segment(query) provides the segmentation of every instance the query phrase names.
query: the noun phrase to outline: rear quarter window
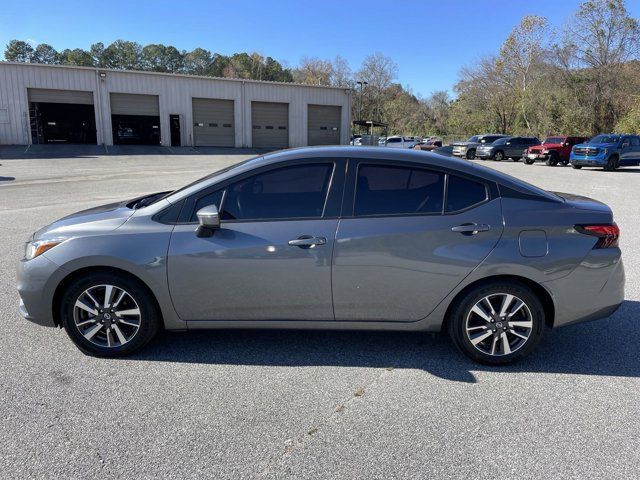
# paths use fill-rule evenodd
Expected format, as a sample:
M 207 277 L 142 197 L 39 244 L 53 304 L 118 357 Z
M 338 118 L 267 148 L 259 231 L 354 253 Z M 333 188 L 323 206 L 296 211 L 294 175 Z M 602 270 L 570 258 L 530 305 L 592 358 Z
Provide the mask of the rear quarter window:
M 480 182 L 453 175 L 449 175 L 446 198 L 446 207 L 445 211 L 449 213 L 463 210 L 488 200 L 488 193 L 486 185 Z

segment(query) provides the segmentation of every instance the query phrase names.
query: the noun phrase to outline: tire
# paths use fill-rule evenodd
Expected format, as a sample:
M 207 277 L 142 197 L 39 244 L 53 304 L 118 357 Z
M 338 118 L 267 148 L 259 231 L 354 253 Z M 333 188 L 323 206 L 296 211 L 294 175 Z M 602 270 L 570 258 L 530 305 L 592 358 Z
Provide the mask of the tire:
M 547 166 L 557 166 L 558 164 L 558 158 L 556 154 L 551 154 L 547 160 L 546 163 Z
M 569 160 L 567 159 L 563 160 L 560 163 L 564 166 L 568 166 L 569 162 Z
M 471 160 L 475 159 L 475 157 L 476 149 L 468 149 L 466 152 L 466 159 Z
M 607 162 L 603 168 L 606 171 L 615 171 L 618 167 L 618 157 L 615 155 L 611 155 L 607 161 Z
M 524 163 L 528 165 L 531 165 L 535 163 L 534 160 L 529 159 L 525 159 Z
M 132 354 L 147 345 L 160 329 L 160 314 L 155 302 L 147 288 L 138 281 L 122 274 L 105 272 L 97 272 L 85 275 L 72 282 L 64 292 L 61 303 L 60 317 L 64 328 L 73 343 L 85 354 L 98 357 L 118 357 Z M 111 300 L 106 302 L 107 288 L 111 286 Z M 89 309 L 77 307 L 79 301 L 89 306 Z
M 580 169 L 583 167 L 580 165 L 571 164 L 572 168 L 575 169 Z
M 504 158 L 504 153 L 501 151 L 496 151 L 493 156 L 493 160 L 498 161 L 502 161 Z
M 484 285 L 480 285 L 463 294 L 453 305 L 447 320 L 450 337 L 459 350 L 471 359 L 477 362 L 492 365 L 502 365 L 512 363 L 523 358 L 533 351 L 541 339 L 545 324 L 544 309 L 539 299 L 529 287 L 516 281 L 496 281 Z M 500 317 L 502 302 L 511 295 L 511 299 L 506 312 L 515 311 L 510 321 L 508 316 Z M 483 313 L 491 322 L 485 320 L 473 310 L 479 302 Z M 492 316 L 488 307 L 484 301 L 487 297 L 497 315 Z M 520 308 L 518 300 L 524 304 Z

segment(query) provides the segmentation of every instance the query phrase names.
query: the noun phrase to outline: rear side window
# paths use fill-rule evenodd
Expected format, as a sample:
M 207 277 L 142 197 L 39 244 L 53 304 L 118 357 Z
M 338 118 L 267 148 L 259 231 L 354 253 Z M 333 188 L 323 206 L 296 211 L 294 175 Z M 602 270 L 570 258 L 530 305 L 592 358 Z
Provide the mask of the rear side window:
M 640 137 L 631 137 L 631 141 L 630 142 L 631 146 L 640 146 Z
M 447 191 L 446 212 L 454 212 L 462 210 L 485 201 L 488 198 L 486 186 L 482 183 L 453 175 L 450 175 L 448 180 Z
M 322 216 L 329 187 L 333 166 L 332 162 L 322 164 L 312 164 L 298 165 L 276 169 L 241 180 L 228 186 L 223 204 L 222 219 L 231 220 L 250 220 L 273 219 L 302 218 L 316 218 Z
M 424 169 L 405 167 L 370 165 L 360 165 L 358 171 L 354 211 L 355 216 L 378 215 L 424 214 L 442 213 L 444 185 L 444 174 Z
M 387 143 L 399 143 L 403 140 L 400 138 L 389 138 L 388 140 L 387 138 Z

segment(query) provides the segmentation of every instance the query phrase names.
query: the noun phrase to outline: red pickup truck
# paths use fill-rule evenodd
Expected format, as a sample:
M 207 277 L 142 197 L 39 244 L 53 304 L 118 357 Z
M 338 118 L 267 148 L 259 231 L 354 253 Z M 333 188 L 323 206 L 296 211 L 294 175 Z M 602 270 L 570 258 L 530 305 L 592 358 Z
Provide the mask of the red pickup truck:
M 548 166 L 555 166 L 560 163 L 564 165 L 568 164 L 572 147 L 585 141 L 588 137 L 568 136 L 552 136 L 545 139 L 541 145 L 532 146 L 527 149 L 524 156 L 524 160 L 526 164 L 530 165 L 537 161 L 545 161 Z

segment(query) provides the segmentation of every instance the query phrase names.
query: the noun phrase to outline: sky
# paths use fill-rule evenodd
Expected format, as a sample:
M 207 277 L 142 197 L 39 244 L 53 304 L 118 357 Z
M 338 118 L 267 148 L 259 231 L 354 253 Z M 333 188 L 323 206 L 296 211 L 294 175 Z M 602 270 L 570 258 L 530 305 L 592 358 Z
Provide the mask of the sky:
M 86 48 L 97 41 L 107 44 L 117 39 L 133 40 L 142 44 L 161 43 L 186 50 L 201 47 L 220 54 L 256 51 L 293 67 L 305 56 L 331 59 L 338 55 L 344 57 L 355 72 L 368 53 L 379 52 L 392 58 L 398 66 L 398 81 L 418 95 L 427 96 L 438 89 L 452 91 L 460 69 L 487 54 L 496 53 L 511 30 L 526 13 L 545 16 L 553 26 L 560 28 L 580 4 L 580 0 L 397 0 L 353 2 L 334 0 L 289 0 L 149 1 L 135 0 L 70 1 L 30 0 L 27 8 L 23 1 L 4 0 L 0 13 L 0 46 L 4 47 L 10 39 L 21 39 L 36 43 L 49 43 L 59 51 L 68 48 Z M 640 17 L 640 0 L 627 0 L 627 8 L 634 17 Z

